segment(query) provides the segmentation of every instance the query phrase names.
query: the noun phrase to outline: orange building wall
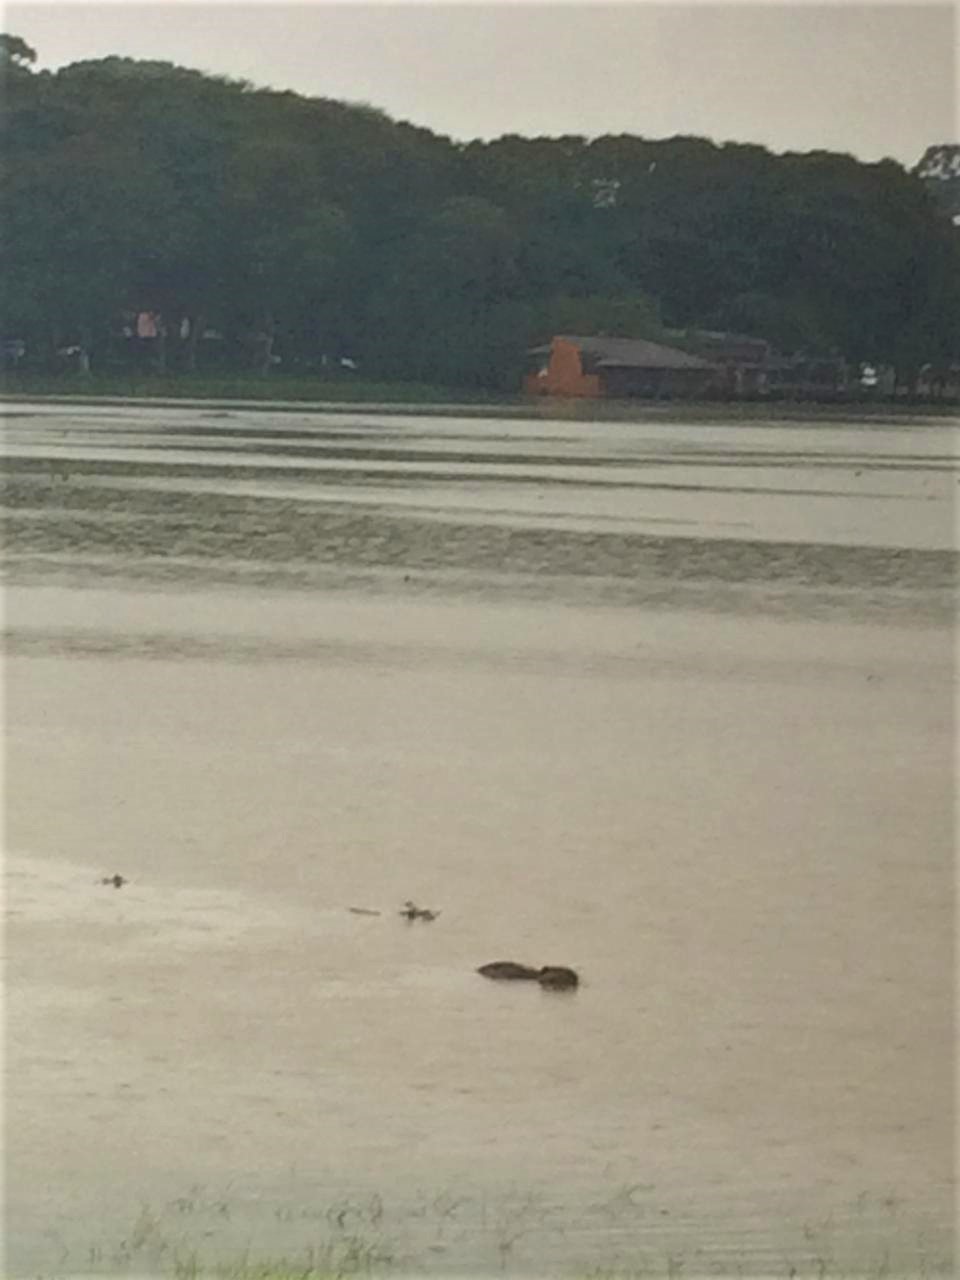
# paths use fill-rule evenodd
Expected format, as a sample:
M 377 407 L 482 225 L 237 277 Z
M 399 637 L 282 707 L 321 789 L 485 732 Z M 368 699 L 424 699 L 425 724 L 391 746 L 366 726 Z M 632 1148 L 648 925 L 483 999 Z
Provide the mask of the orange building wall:
M 604 394 L 600 376 L 584 374 L 582 366 L 580 349 L 573 343 L 555 337 L 552 343 L 550 360 L 545 373 L 531 375 L 526 379 L 525 388 L 529 393 L 536 394 L 583 397 L 596 397 Z

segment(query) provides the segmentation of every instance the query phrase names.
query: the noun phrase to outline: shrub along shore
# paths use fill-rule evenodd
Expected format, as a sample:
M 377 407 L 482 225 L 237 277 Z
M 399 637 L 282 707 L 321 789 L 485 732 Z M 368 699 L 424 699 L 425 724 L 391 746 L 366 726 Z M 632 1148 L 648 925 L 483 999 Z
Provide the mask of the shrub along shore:
M 139 401 L 148 404 L 204 402 L 261 409 L 353 407 L 382 410 L 430 412 L 456 411 L 524 417 L 565 417 L 626 420 L 669 417 L 750 419 L 763 418 L 781 419 L 841 416 L 913 416 L 955 418 L 959 400 L 866 396 L 795 400 L 767 397 L 748 399 L 567 399 L 494 392 L 427 382 L 377 381 L 355 378 L 314 378 L 280 375 L 268 377 L 239 373 L 227 376 L 94 374 L 85 377 L 14 372 L 0 375 L 0 401 L 28 401 L 78 403 Z

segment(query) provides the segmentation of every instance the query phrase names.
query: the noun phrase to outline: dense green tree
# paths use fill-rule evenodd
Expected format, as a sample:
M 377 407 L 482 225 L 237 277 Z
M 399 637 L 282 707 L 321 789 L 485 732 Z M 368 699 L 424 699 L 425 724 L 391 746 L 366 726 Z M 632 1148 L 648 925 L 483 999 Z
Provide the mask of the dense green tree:
M 929 146 L 912 172 L 923 182 L 937 203 L 949 217 L 960 219 L 960 144 L 938 144 Z
M 651 296 L 640 293 L 619 293 L 621 294 L 579 296 L 557 295 L 539 302 L 532 310 L 533 336 L 539 341 L 545 341 L 556 334 L 591 334 L 626 337 L 641 337 L 650 340 L 667 340 L 658 304 Z
M 12 70 L 26 70 L 36 61 L 37 55 L 35 50 L 20 37 L 5 33 L 0 33 L 0 66 L 8 71 Z
M 383 272 L 378 287 L 370 291 L 361 353 L 366 363 L 386 377 L 411 375 L 420 380 L 487 385 L 502 384 L 506 378 L 520 376 L 526 343 L 526 314 L 516 298 L 517 235 L 507 214 L 488 201 L 472 197 L 454 197 L 447 201 L 404 240 L 395 245 L 392 254 L 382 262 Z
M 931 147 L 912 174 L 890 161 L 870 165 L 828 151 L 775 156 L 763 147 L 678 137 L 653 141 L 632 136 L 523 138 L 457 144 L 368 107 L 262 89 L 164 63 L 111 58 L 80 62 L 54 73 L 35 70 L 36 53 L 12 34 L 0 39 L 0 323 L 6 335 L 26 337 L 33 354 L 82 341 L 96 364 L 109 358 L 123 316 L 146 308 L 166 317 L 168 339 L 155 342 L 154 362 L 189 370 L 198 360 L 198 336 L 210 325 L 226 335 L 229 360 L 262 370 L 350 354 L 378 375 L 505 387 L 517 384 L 527 346 L 563 330 L 658 337 L 673 328 L 724 328 L 765 337 L 781 350 L 895 364 L 905 385 L 915 385 L 922 364 L 944 365 L 960 356 L 960 232 L 949 216 L 960 170 L 957 147 Z

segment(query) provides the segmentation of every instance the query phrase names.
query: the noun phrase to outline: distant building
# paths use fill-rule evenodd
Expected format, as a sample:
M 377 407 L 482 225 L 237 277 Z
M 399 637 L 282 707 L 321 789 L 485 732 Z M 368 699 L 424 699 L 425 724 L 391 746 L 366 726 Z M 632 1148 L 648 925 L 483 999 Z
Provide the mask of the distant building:
M 955 400 L 960 398 L 960 362 L 927 363 L 920 369 L 916 390 L 918 394 L 926 398 Z
M 710 389 L 718 395 L 733 398 L 763 397 L 812 399 L 839 395 L 849 389 L 851 380 L 856 381 L 842 358 L 833 356 L 782 355 L 765 339 L 732 333 L 698 330 L 687 330 L 679 334 L 688 348 L 721 366 L 722 376 Z
M 556 336 L 549 345 L 534 348 L 529 354 L 535 365 L 524 381 L 527 394 L 581 397 L 619 397 L 753 399 L 833 399 L 862 390 L 857 371 L 851 371 L 840 357 L 782 356 L 765 339 L 723 332 L 688 330 L 673 334 L 682 348 L 637 339 L 568 335 Z
M 548 345 L 532 349 L 530 353 L 537 366 L 525 379 L 524 388 L 528 394 L 579 397 L 687 397 L 705 393 L 718 374 L 719 365 L 679 349 L 640 339 L 593 336 L 559 335 Z
M 687 330 L 677 334 L 687 348 L 719 367 L 721 375 L 712 383 L 711 390 L 721 395 L 751 397 L 765 394 L 769 388 L 769 378 L 774 358 L 773 346 L 764 339 L 726 332 L 698 330 Z
M 796 399 L 821 399 L 828 400 L 842 397 L 852 390 L 858 393 L 862 391 L 856 369 L 852 371 L 841 357 L 818 357 L 796 356 L 792 357 L 772 357 L 767 373 L 766 382 L 766 393 L 777 398 Z

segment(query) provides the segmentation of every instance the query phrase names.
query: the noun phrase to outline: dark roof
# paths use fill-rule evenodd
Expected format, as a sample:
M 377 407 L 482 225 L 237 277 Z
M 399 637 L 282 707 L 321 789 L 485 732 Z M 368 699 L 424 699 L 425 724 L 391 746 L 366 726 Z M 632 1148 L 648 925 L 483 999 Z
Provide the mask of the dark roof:
M 583 356 L 587 357 L 597 368 L 693 369 L 708 370 L 716 367 L 713 363 L 679 349 L 640 339 L 597 336 L 556 335 L 579 348 Z M 550 345 L 533 350 L 533 354 L 547 354 L 550 350 Z
M 695 329 L 679 330 L 679 334 L 685 335 L 690 340 L 720 343 L 768 344 L 766 339 L 755 336 L 726 331 L 719 331 Z
M 722 362 L 732 361 L 743 364 L 764 364 L 768 359 L 772 350 L 771 343 L 766 339 L 736 333 L 700 330 L 686 330 L 682 334 L 693 349 L 707 358 L 711 357 Z

